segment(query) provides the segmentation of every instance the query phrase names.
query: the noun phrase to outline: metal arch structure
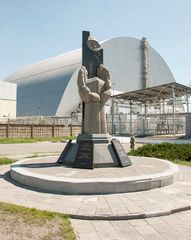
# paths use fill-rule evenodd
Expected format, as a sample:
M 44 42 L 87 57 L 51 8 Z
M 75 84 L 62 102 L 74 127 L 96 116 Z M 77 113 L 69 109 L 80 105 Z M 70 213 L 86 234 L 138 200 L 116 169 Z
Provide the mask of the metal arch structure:
M 139 106 L 144 107 L 144 113 L 143 115 L 145 123 L 147 122 L 147 118 L 150 116 L 156 116 L 158 115 L 154 113 L 152 113 L 148 114 L 148 110 L 147 112 L 148 107 L 155 106 L 159 103 L 161 103 L 165 106 L 165 101 L 167 102 L 168 101 L 172 107 L 172 112 L 170 113 L 166 113 L 164 109 L 163 112 L 159 114 L 157 114 L 164 117 L 168 116 L 172 117 L 173 133 L 174 134 L 176 133 L 175 126 L 175 117 L 178 116 L 184 116 L 190 114 L 189 105 L 189 99 L 191 96 L 191 87 L 186 86 L 176 82 L 165 84 L 164 84 L 153 87 L 142 89 L 140 90 L 127 92 L 115 95 L 112 96 L 112 103 L 116 103 L 129 104 L 130 113 L 130 132 L 132 135 L 132 106 L 135 105 Z M 187 109 L 187 111 L 183 112 L 178 112 L 176 111 L 176 107 L 177 103 L 181 104 L 186 103 Z M 113 126 L 114 122 L 112 122 L 112 128 L 113 130 Z M 146 132 L 143 133 L 146 134 Z
M 76 81 L 79 67 L 83 64 L 81 62 L 82 54 L 81 48 L 73 51 L 66 53 L 26 66 L 23 68 L 8 76 L 4 81 L 9 82 L 17 83 L 17 116 L 44 116 L 67 117 L 80 111 L 79 106 L 81 103 L 78 93 Z M 175 82 L 175 79 L 167 64 L 160 54 L 149 45 L 145 38 L 141 40 L 129 37 L 115 37 L 100 43 L 101 47 L 104 51 L 103 62 L 107 66 L 111 73 L 113 85 L 115 84 L 115 91 L 133 91 L 168 83 Z M 130 82 L 126 80 L 130 78 Z

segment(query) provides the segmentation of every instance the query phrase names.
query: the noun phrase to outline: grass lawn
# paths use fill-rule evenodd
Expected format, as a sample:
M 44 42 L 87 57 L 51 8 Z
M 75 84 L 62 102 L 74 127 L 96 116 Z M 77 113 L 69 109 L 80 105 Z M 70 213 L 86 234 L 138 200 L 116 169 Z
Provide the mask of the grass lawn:
M 68 216 L 64 214 L 54 212 L 44 211 L 39 210 L 32 208 L 27 208 L 11 204 L 0 202 L 0 226 L 1 224 L 0 233 L 1 239 L 7 239 L 7 237 L 10 239 L 24 239 L 28 240 L 31 239 L 36 240 L 40 239 L 45 240 L 62 240 L 60 239 L 68 240 L 72 240 L 76 239 L 76 237 Z
M 4 157 L 0 157 L 0 165 L 4 165 L 11 164 L 15 162 L 15 160 L 8 158 Z
M 170 161 L 176 164 L 185 165 L 186 166 L 191 167 L 191 162 L 180 160 L 172 160 Z
M 61 153 L 57 153 L 55 152 L 53 153 L 34 153 L 30 155 L 25 157 L 26 158 L 37 158 L 41 157 L 56 156 L 60 154 Z
M 71 137 L 72 136 L 65 136 L 63 137 L 57 137 L 51 138 L 53 137 L 43 138 L 0 138 L 0 144 L 5 144 L 26 143 L 32 143 L 46 141 L 54 142 L 58 142 L 66 140 L 73 139 L 73 140 L 77 138 L 75 136 Z

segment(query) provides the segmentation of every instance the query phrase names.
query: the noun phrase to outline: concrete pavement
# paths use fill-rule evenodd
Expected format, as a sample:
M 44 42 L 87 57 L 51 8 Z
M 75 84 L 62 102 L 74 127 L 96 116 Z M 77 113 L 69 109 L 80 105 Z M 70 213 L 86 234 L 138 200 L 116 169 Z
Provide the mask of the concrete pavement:
M 154 215 L 142 216 L 138 216 L 147 218 L 137 219 L 135 214 L 134 219 L 124 220 L 113 220 L 112 219 L 106 221 L 98 220 L 86 220 L 72 219 L 71 221 L 78 238 L 84 240 L 89 239 L 94 240 L 98 239 L 109 240 L 131 239 L 136 240 L 146 239 L 150 240 L 159 239 L 168 239 L 177 240 L 191 239 L 191 211 L 181 211 L 186 209 L 176 209 L 183 212 L 171 214 L 173 212 L 164 211 L 165 207 L 179 207 L 185 205 L 185 204 L 190 207 L 191 201 L 191 168 L 183 167 L 184 174 L 182 177 L 182 182 L 166 187 L 160 189 L 127 194 L 109 194 L 104 196 L 102 195 L 89 195 L 85 196 L 79 195 L 68 195 L 52 194 L 40 192 L 30 189 L 25 188 L 9 181 L 9 177 L 5 173 L 9 170 L 9 166 L 0 166 L 0 201 L 12 203 L 28 207 L 33 207 L 46 210 L 66 213 L 70 211 L 71 216 L 76 217 L 75 213 L 78 208 L 78 214 L 85 216 L 86 213 L 92 213 L 92 215 L 100 211 L 103 213 L 105 212 L 105 217 L 110 211 L 114 214 L 121 214 L 125 211 L 137 212 L 141 211 L 147 213 L 151 211 L 152 215 L 157 208 L 160 214 L 167 214 L 166 216 L 150 217 Z
M 35 208 L 67 213 L 74 217 L 81 215 L 86 220 L 75 219 L 71 220 L 79 240 L 80 239 L 84 240 L 105 239 L 131 239 L 135 240 L 144 239 L 173 239 L 187 240 L 191 239 L 191 211 L 182 211 L 190 208 L 191 204 L 191 168 L 180 166 L 181 174 L 179 181 L 172 185 L 162 188 L 139 192 L 122 194 L 92 195 L 74 195 L 52 194 L 45 192 L 41 192 L 26 188 L 14 182 L 10 181 L 8 173 L 9 166 L 0 166 L 0 201 L 12 203 L 28 207 L 35 207 Z M 17 145 L 18 147 L 14 149 L 11 143 L 7 148 L 7 154 L 32 154 L 38 152 L 42 152 L 43 148 L 45 153 L 50 150 L 54 153 L 63 149 L 63 143 L 59 143 L 57 148 L 57 143 L 37 143 L 38 147 L 26 146 Z M 107 221 L 99 220 L 87 220 L 91 216 L 95 216 L 95 214 L 101 212 Z M 124 212 L 129 213 L 129 217 L 134 212 L 133 219 L 121 220 L 118 216 L 123 216 Z M 5 145 L 0 145 L 0 154 L 4 154 Z M 138 219 L 136 214 L 140 212 L 146 214 L 138 216 L 143 219 Z M 108 218 L 112 214 L 116 218 Z M 178 214 L 174 212 L 179 211 Z
M 66 144 L 61 142 L 54 142 L 56 143 L 48 142 L 39 142 L 37 143 L 29 143 L 11 144 L 0 144 L 0 155 L 6 155 L 14 157 L 20 156 L 21 157 L 28 155 L 39 153 L 56 153 L 58 154 L 62 152 Z
M 144 218 L 171 214 L 171 213 L 190 209 L 191 203 L 191 168 L 181 167 L 181 180 L 170 186 L 145 191 L 115 194 L 87 195 L 73 195 L 55 194 L 47 192 L 44 192 L 29 188 L 12 181 L 7 173 L 9 170 L 9 166 L 0 166 L 0 201 L 18 204 L 23 206 L 65 213 L 69 214 L 72 218 L 114 220 Z
M 72 219 L 72 225 L 76 232 L 78 239 L 85 240 L 191 240 L 191 211 L 183 211 L 185 212 L 177 213 L 172 215 L 152 218 L 120 221 L 94 221 L 80 220 Z

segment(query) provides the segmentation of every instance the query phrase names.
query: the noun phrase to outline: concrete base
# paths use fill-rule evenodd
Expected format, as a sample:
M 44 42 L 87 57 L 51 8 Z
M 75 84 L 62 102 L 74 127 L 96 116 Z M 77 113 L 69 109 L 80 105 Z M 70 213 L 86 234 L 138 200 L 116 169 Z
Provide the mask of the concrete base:
M 61 155 L 58 160 L 58 163 L 63 163 L 64 165 L 72 167 L 79 153 L 78 151 L 80 142 L 85 141 L 92 141 L 93 143 L 92 153 L 93 159 L 87 159 L 87 161 L 93 161 L 93 168 L 117 167 L 121 166 L 119 161 L 119 157 L 111 143 L 111 136 L 108 134 L 79 134 L 76 143 L 71 142 L 68 147 L 67 145 L 66 147 Z M 90 154 L 89 149 L 90 148 L 87 148 L 87 152 L 84 151 L 85 147 L 83 147 L 83 152 L 86 156 Z M 123 148 L 122 146 L 121 144 L 121 148 Z M 129 166 L 131 163 L 130 161 Z M 128 156 L 125 157 L 128 158 Z
M 117 167 L 119 166 L 119 162 L 118 162 L 111 146 L 111 144 L 107 143 L 95 143 L 94 146 L 93 159 L 94 157 L 94 168 L 105 167 Z M 74 164 L 75 158 L 77 154 L 78 148 L 78 144 L 76 143 L 72 143 L 69 150 L 63 158 L 63 164 L 67 166 L 71 166 L 71 168 Z
M 177 166 L 167 161 L 152 158 L 138 157 L 130 157 L 133 164 L 127 168 L 117 168 L 113 167 L 109 168 L 95 168 L 94 170 L 80 169 L 76 169 L 60 165 L 56 163 L 57 157 L 44 157 L 42 158 L 36 158 L 17 162 L 11 165 L 11 169 L 10 173 L 12 179 L 24 185 L 54 193 L 81 194 L 91 194 L 114 193 L 133 192 L 146 190 L 163 187 L 173 183 L 174 180 L 177 176 L 178 170 L 179 170 Z
M 95 143 L 101 144 L 102 143 L 110 143 L 111 139 L 111 136 L 108 134 L 79 134 L 77 138 L 77 143 L 78 143 L 82 140 L 91 140 Z

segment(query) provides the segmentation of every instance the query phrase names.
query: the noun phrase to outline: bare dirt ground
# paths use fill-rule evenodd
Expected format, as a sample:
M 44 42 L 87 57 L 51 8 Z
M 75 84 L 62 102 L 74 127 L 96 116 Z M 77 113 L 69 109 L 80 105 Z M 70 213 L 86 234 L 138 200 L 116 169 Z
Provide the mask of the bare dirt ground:
M 15 214 L 7 212 L 0 210 L 0 239 L 3 240 L 36 240 L 61 240 L 65 239 L 62 235 L 62 230 L 61 230 L 63 222 L 62 220 L 58 218 L 49 220 L 41 220 L 32 218 L 30 219 L 26 219 L 18 214 Z

